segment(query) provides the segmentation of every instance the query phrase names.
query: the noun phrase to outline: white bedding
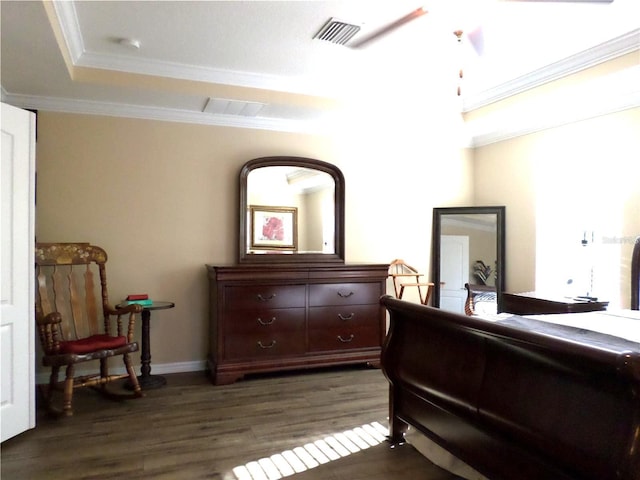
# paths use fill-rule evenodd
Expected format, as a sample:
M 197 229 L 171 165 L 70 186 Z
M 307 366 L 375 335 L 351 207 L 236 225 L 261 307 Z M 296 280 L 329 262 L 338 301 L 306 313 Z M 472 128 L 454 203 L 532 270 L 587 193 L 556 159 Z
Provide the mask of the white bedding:
M 541 315 L 531 315 L 526 317 L 534 319 L 567 326 L 572 326 L 614 336 L 635 342 L 640 343 L 640 311 L 628 310 L 605 311 L 582 313 Z
M 614 310 L 610 311 L 602 311 L 582 313 L 558 314 L 532 315 L 527 315 L 523 317 L 556 324 L 580 328 L 614 336 L 631 341 L 640 343 L 640 311 L 632 310 Z M 480 318 L 493 321 L 504 320 L 512 316 L 509 312 L 495 315 L 480 315 Z

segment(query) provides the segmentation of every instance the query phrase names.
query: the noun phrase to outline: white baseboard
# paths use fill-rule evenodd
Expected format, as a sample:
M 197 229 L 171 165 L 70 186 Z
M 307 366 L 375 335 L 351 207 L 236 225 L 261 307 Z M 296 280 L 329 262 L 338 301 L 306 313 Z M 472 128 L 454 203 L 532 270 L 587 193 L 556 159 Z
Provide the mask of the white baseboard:
M 181 362 L 177 363 L 155 364 L 151 364 L 152 374 L 164 374 L 181 373 L 199 371 L 204 371 L 206 368 L 206 360 L 201 361 Z M 47 367 L 45 371 L 38 372 L 36 375 L 36 384 L 49 384 L 50 369 Z M 122 374 L 126 372 L 121 360 L 117 366 L 114 360 L 110 366 L 110 372 L 114 374 Z M 87 368 L 78 368 L 75 375 L 84 375 L 97 372 L 99 368 L 96 363 L 93 369 Z M 61 369 L 60 380 L 64 379 L 64 369 Z M 139 372 L 140 366 L 135 366 L 136 371 Z

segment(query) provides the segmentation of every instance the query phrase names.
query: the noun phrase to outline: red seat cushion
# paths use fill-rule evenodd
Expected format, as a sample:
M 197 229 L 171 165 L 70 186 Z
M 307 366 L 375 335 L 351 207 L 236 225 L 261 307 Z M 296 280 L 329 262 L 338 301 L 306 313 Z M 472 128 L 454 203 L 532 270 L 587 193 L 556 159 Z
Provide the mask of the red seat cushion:
M 102 334 L 98 334 L 85 338 L 77 340 L 60 342 L 60 353 L 65 353 L 84 354 L 93 352 L 97 350 L 110 349 L 118 348 L 127 344 L 127 340 L 125 336 L 111 336 Z

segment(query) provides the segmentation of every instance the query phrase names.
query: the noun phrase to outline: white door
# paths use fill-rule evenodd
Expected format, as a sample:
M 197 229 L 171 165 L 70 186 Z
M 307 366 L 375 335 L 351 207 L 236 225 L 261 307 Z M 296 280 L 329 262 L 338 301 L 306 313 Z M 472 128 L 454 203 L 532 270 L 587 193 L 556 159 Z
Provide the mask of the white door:
M 0 368 L 1 372 L 0 397 L 0 440 L 4 441 L 35 426 L 34 280 L 34 220 L 35 198 L 34 184 L 35 170 L 35 117 L 33 113 L 10 106 L 3 103 L 1 113 L 1 165 L 0 182 L 2 207 L 1 214 L 1 236 L 0 259 L 1 264 L 0 301 Z
M 467 294 L 464 284 L 469 282 L 469 237 L 457 235 L 441 235 L 440 280 L 445 283 L 440 286 L 440 309 L 451 311 L 458 313 L 464 313 L 464 305 Z

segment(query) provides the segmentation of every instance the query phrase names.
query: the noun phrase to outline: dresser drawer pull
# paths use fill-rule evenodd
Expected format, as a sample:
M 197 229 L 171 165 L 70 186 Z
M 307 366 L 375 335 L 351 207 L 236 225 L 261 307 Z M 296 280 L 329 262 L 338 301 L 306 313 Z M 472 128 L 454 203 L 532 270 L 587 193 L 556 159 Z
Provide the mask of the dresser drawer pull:
M 348 338 L 344 338 L 340 335 L 339 334 L 337 338 L 343 343 L 347 343 L 351 342 L 354 338 L 354 334 L 351 334 Z
M 258 317 L 257 320 L 259 324 L 264 325 L 270 325 L 274 323 L 275 319 L 275 317 L 273 317 L 269 320 L 265 321 L 261 319 L 263 318 Z
M 274 293 L 270 295 L 265 297 L 260 294 L 257 295 L 257 299 L 264 302 L 268 301 L 276 297 L 276 294 Z
M 353 312 L 348 315 L 345 316 L 339 313 L 338 316 L 340 319 L 344 321 L 353 319 L 355 315 Z
M 340 291 L 337 292 L 337 293 L 340 297 L 345 298 L 347 298 L 355 294 L 353 293 L 355 292 L 351 291 L 347 292 L 349 293 L 344 293 Z
M 274 347 L 276 343 L 275 339 L 274 341 L 273 339 L 269 345 L 265 345 L 260 341 L 257 342 L 258 346 L 263 349 L 269 349 Z

